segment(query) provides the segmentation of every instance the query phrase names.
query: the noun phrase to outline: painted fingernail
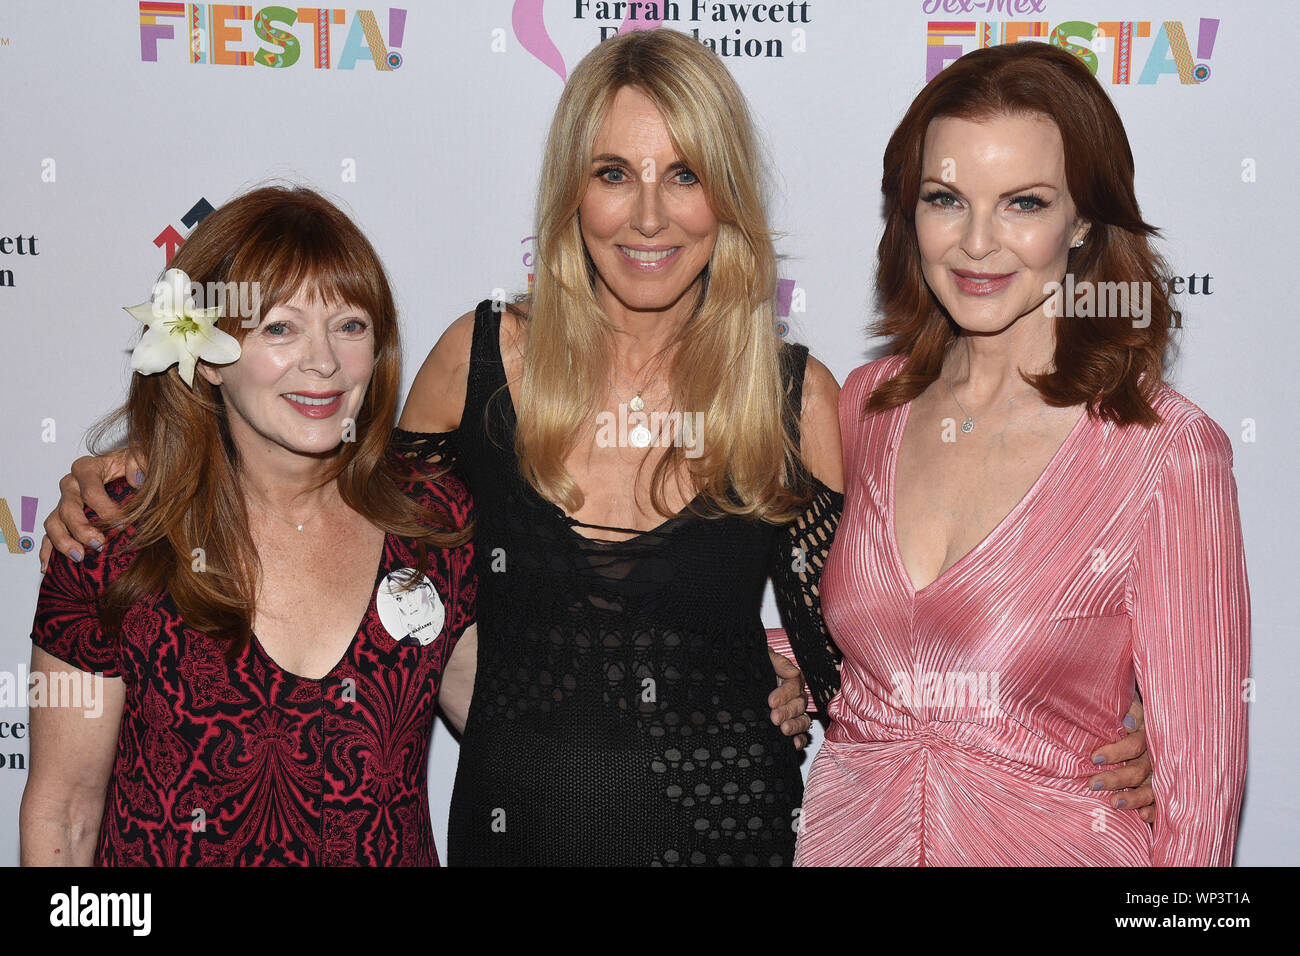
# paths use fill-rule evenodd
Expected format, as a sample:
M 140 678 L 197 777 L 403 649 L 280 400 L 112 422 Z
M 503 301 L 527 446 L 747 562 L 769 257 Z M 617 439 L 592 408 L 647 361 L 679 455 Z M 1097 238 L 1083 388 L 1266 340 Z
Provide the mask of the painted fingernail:
M 69 555 L 74 561 L 79 562 L 82 560 L 83 556 L 82 551 L 75 549 L 70 551 Z
M 133 484 L 139 485 L 143 483 L 145 478 L 143 471 L 138 470 L 134 473 L 133 480 Z
M 89 545 L 97 552 L 101 551 L 103 547 L 103 542 L 98 540 L 93 540 Z
M 1100 754 L 1095 754 L 1092 758 L 1092 763 L 1099 765 L 1105 762 L 1104 756 Z
M 1103 780 L 1097 779 L 1091 782 L 1090 786 L 1092 790 L 1099 790 L 1103 789 Z
M 1134 717 L 1130 714 L 1123 718 L 1123 725 L 1130 730 L 1135 730 L 1137 725 Z
M 1115 803 L 1116 808 L 1123 808 L 1126 806 L 1126 802 L 1124 799 L 1120 799 Z

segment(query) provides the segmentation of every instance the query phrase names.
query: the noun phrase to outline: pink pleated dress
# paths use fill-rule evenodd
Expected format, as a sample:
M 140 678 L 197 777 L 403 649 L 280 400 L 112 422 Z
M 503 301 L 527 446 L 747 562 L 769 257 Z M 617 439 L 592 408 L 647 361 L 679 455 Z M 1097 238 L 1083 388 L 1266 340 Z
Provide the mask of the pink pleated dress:
M 901 369 L 902 357 L 892 356 L 856 369 L 844 383 L 839 409 L 845 456 L 846 504 L 820 588 L 825 621 L 844 656 L 841 691 L 829 706 L 832 724 L 809 773 L 795 865 L 1231 865 L 1245 776 L 1249 653 L 1249 597 L 1229 439 L 1206 414 L 1167 386 L 1154 399 L 1161 425 L 1119 427 L 1084 415 L 1026 496 L 982 542 L 921 591 L 914 590 L 897 548 L 894 526 L 896 456 L 911 404 L 864 417 L 860 409 L 872 389 Z M 1158 806 L 1153 827 L 1089 788 L 1092 752 L 1122 735 L 1136 680 L 1141 689 Z

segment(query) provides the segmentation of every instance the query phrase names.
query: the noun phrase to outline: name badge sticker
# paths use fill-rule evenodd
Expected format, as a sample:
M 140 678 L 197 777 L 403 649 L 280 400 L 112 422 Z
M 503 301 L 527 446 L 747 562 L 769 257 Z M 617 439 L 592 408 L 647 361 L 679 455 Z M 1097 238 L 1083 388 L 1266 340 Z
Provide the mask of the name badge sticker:
M 445 607 L 432 582 L 423 574 L 417 575 L 413 568 L 402 568 L 387 574 L 378 587 L 376 594 L 376 604 L 381 623 L 395 641 L 402 644 L 428 646 L 441 633 L 445 620 Z M 405 586 L 414 577 L 415 584 Z

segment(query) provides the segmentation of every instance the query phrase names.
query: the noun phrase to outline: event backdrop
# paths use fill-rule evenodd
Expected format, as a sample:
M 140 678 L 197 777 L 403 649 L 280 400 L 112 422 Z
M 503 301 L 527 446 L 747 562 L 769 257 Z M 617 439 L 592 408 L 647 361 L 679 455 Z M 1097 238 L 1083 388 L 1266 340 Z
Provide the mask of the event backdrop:
M 879 347 L 869 339 L 882 148 L 896 121 L 925 80 L 967 50 L 1013 40 L 1062 44 L 1085 60 L 1115 100 L 1132 141 L 1143 213 L 1161 228 L 1178 307 L 1173 383 L 1221 424 L 1232 440 L 1252 591 L 1255 700 L 1251 707 L 1250 769 L 1238 864 L 1300 863 L 1294 792 L 1300 769 L 1293 693 L 1300 670 L 1295 611 L 1297 425 L 1295 309 L 1286 277 L 1295 277 L 1297 98 L 1292 4 L 1235 0 L 845 0 L 625 3 L 572 0 L 402 0 L 402 7 L 309 7 L 125 0 L 6 0 L 0 12 L 3 147 L 0 151 L 0 314 L 5 332 L 0 389 L 0 864 L 17 862 L 17 814 L 27 769 L 25 670 L 39 571 L 40 522 L 56 502 L 58 479 L 83 449 L 85 430 L 123 397 L 137 325 L 120 307 L 142 301 L 172 253 L 210 209 L 263 180 L 286 179 L 325 189 L 359 220 L 389 266 L 401 309 L 407 385 L 446 325 L 483 298 L 526 290 L 533 261 L 532 212 L 544 133 L 567 74 L 589 48 L 622 29 L 669 27 L 693 34 L 721 54 L 750 99 L 768 147 L 771 222 L 781 235 L 780 331 L 823 360 L 840 381 Z M 457 749 L 451 734 L 439 726 L 429 767 L 436 838 L 442 848 Z

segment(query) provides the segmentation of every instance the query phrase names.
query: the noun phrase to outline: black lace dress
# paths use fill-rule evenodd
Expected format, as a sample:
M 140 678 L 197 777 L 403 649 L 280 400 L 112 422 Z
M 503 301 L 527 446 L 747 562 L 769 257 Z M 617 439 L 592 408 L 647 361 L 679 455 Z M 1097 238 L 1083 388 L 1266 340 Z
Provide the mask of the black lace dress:
M 786 529 L 733 516 L 706 518 L 686 510 L 626 541 L 598 540 L 574 530 L 581 524 L 536 493 L 520 476 L 513 450 L 515 417 L 499 349 L 499 317 L 485 301 L 476 314 L 466 405 L 459 429 L 449 435 L 398 434 L 424 456 L 453 456 L 476 501 L 475 558 L 479 579 L 477 676 L 459 758 L 449 820 L 448 861 L 451 865 L 790 865 L 803 792 L 797 750 L 770 720 L 767 696 L 776 685 L 760 614 L 765 582 L 770 574 L 799 663 L 822 712 L 838 687 L 838 657 L 821 620 L 816 585 L 844 499 L 813 479 L 814 496 L 803 519 Z M 785 350 L 791 408 L 799 409 L 806 349 L 796 345 Z

